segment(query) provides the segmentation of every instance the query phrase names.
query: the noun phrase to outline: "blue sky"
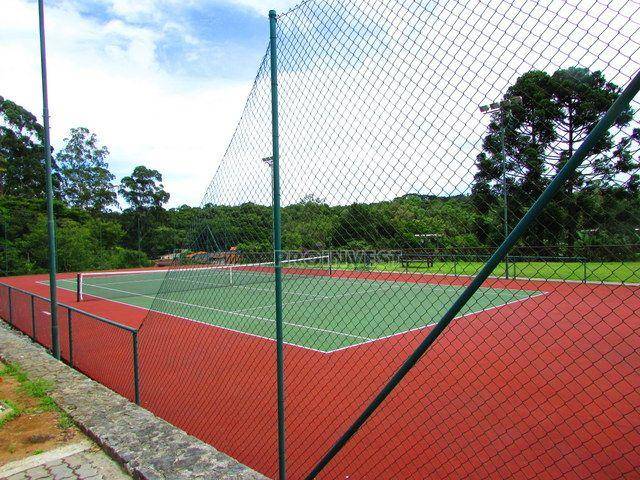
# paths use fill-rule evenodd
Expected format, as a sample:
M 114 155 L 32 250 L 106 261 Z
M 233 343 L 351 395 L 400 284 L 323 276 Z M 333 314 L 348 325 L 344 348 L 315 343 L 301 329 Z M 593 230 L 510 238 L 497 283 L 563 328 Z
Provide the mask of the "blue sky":
M 118 180 L 141 164 L 160 171 L 171 197 L 170 206 L 199 204 L 230 143 L 268 42 L 268 10 L 273 7 L 282 14 L 301 0 L 74 0 L 46 0 L 46 16 L 52 144 L 59 149 L 71 127 L 88 127 L 110 151 L 109 163 Z M 555 64 L 546 55 L 530 55 L 549 46 L 545 37 L 532 35 L 526 43 L 511 42 L 516 33 L 532 31 L 537 14 L 548 25 L 563 18 L 554 8 L 575 15 L 576 6 L 566 2 L 550 2 L 554 9 L 538 9 L 535 2 L 526 3 L 531 10 L 526 26 L 518 24 L 522 11 L 518 4 L 505 3 L 514 33 L 506 36 L 503 30 L 482 28 L 489 19 L 474 23 L 463 15 L 452 15 L 459 28 L 434 26 L 453 18 L 445 12 L 447 3 L 418 0 L 410 3 L 412 9 L 421 3 L 426 12 L 438 6 L 427 21 L 412 25 L 414 15 L 377 15 L 381 5 L 401 11 L 409 4 L 398 0 L 354 0 L 338 15 L 331 2 L 311 0 L 307 7 L 281 20 L 282 29 L 289 20 L 290 41 L 308 41 L 304 54 L 280 55 L 281 78 L 292 88 L 288 98 L 307 99 L 294 88 L 308 89 L 304 75 L 316 74 L 314 85 L 326 101 L 313 103 L 315 118 L 324 118 L 323 128 L 349 129 L 360 126 L 350 111 L 359 106 L 363 112 L 373 112 L 361 90 L 345 88 L 345 82 L 357 82 L 376 92 L 388 85 L 377 64 L 393 71 L 412 71 L 424 84 L 419 93 L 407 88 L 398 93 L 409 97 L 398 103 L 395 90 L 377 100 L 377 112 L 395 112 L 394 116 L 374 115 L 367 130 L 394 129 L 396 120 L 411 112 L 411 106 L 423 102 L 423 140 L 414 137 L 415 167 L 400 169 L 420 171 L 422 176 L 406 184 L 397 183 L 397 191 L 380 193 L 382 199 L 412 191 L 440 193 L 434 173 L 452 151 L 465 154 L 450 161 L 466 162 L 460 170 L 471 174 L 478 146 L 486 127 L 486 119 L 478 113 L 477 106 L 500 97 L 513 79 L 532 68 L 548 70 L 579 64 L 607 70 L 607 77 L 621 84 L 614 74 L 638 69 L 631 61 L 637 49 L 637 42 L 611 43 L 606 35 L 634 16 L 630 13 L 602 19 L 585 14 L 581 19 L 598 39 L 599 45 L 581 45 L 585 30 L 564 26 L 564 45 L 551 47 Z M 35 0 L 0 0 L 0 94 L 39 115 L 42 109 L 39 60 L 37 4 Z M 300 178 L 292 176 L 287 180 L 303 189 L 298 197 L 311 193 L 328 198 L 320 189 L 326 182 L 311 182 L 307 166 L 329 165 L 309 148 L 305 153 L 287 158 L 289 171 L 299 171 Z M 327 171 L 325 175 L 360 175 L 382 152 L 355 143 L 343 145 L 333 153 L 338 160 L 347 154 L 362 161 L 360 172 L 351 171 L 357 162 L 344 162 L 347 172 Z M 300 142 L 329 134 L 304 117 L 310 106 L 292 107 L 287 110 Z M 408 30 L 431 56 L 407 59 L 402 50 L 408 40 L 396 41 Z M 440 49 L 440 43 L 451 44 L 447 32 L 463 32 L 464 47 Z M 466 102 L 456 101 L 450 90 L 457 88 L 460 77 L 470 83 L 464 91 Z M 442 112 L 447 112 L 447 119 L 457 119 L 447 130 L 445 138 L 433 139 L 443 121 Z M 481 11 L 493 0 L 455 4 L 460 8 Z M 603 5 L 597 0 L 581 0 L 580 13 Z M 228 158 L 227 171 L 236 175 L 239 170 L 235 162 L 247 159 Z M 361 201 L 375 201 L 363 185 Z M 470 183 L 471 179 L 449 179 L 448 185 Z M 246 138 L 255 138 L 255 126 L 249 125 Z M 381 172 L 373 170 L 367 175 L 373 182 Z M 340 32 L 350 37 L 348 41 L 331 36 Z M 331 54 L 344 62 L 336 69 Z M 424 158 L 433 158 L 437 165 L 424 165 Z M 462 61 L 457 52 L 474 52 Z M 266 155 L 263 147 L 252 158 L 262 158 Z M 633 12 L 633 2 L 623 2 Z
M 266 11 L 261 14 L 256 9 L 232 2 L 210 1 L 173 3 L 155 2 L 146 9 L 132 12 L 126 9 L 120 9 L 109 2 L 93 1 L 77 1 L 78 10 L 82 16 L 94 19 L 98 24 L 105 25 L 113 21 L 122 21 L 136 28 L 146 28 L 159 34 L 156 46 L 156 52 L 159 64 L 168 71 L 193 78 L 250 78 L 254 75 L 259 57 L 264 53 L 268 38 L 268 23 L 266 17 Z M 49 5 L 62 4 L 66 2 L 58 0 Z
M 275 8 L 282 12 L 295 5 L 295 1 L 275 0 L 270 4 L 255 0 L 47 0 L 45 4 L 50 88 L 50 104 L 53 146 L 59 148 L 71 127 L 88 127 L 111 152 L 109 163 L 118 180 L 140 164 L 157 169 L 163 174 L 166 188 L 172 195 L 170 205 L 198 204 L 230 139 L 268 43 L 268 9 Z M 14 100 L 40 117 L 41 107 L 37 25 L 37 3 L 33 0 L 1 0 L 0 8 L 0 95 Z

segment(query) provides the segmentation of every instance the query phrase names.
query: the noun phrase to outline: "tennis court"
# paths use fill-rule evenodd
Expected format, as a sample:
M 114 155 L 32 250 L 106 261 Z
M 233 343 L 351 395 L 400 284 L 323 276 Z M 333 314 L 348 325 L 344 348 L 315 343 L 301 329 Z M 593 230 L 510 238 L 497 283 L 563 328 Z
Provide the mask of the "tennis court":
M 391 280 L 384 274 L 367 279 L 343 277 L 340 272 L 331 272 L 323 263 L 306 261 L 283 265 L 284 333 L 287 344 L 323 352 L 331 352 L 423 328 L 435 323 L 462 291 L 463 286 Z M 104 299 L 139 307 L 263 338 L 274 339 L 275 313 L 272 266 L 256 264 L 211 268 L 195 268 L 86 275 L 80 285 L 85 301 Z M 482 288 L 466 306 L 459 317 L 501 307 L 539 295 L 539 291 L 499 288 Z M 77 291 L 79 283 L 72 279 L 60 280 L 60 288 Z

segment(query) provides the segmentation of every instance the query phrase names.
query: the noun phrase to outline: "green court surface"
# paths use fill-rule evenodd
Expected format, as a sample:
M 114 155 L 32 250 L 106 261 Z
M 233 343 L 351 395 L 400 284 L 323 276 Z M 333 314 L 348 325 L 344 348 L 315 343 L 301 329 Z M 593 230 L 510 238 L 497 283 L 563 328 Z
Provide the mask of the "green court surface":
M 436 323 L 465 287 L 398 281 L 380 281 L 315 275 L 285 274 L 283 285 L 284 334 L 286 343 L 324 352 L 328 352 L 373 341 L 428 326 Z M 249 279 L 237 274 L 233 284 L 213 278 L 205 271 L 177 270 L 173 272 L 151 272 L 90 278 L 83 280 L 84 301 L 91 302 L 96 297 L 185 318 L 252 335 L 273 339 L 275 334 L 275 311 L 273 277 L 269 273 L 252 272 Z M 462 310 L 459 317 L 499 307 L 540 294 L 536 291 L 488 288 L 481 288 Z M 60 280 L 60 287 L 76 291 L 76 283 L 72 280 Z

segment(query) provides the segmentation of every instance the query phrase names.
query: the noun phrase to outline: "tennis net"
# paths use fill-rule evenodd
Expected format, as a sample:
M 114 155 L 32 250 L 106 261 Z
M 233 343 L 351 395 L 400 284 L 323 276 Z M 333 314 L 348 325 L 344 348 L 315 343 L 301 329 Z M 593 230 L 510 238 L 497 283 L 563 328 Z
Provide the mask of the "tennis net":
M 154 269 L 130 271 L 78 273 L 76 281 L 77 301 L 93 299 L 114 299 L 136 296 L 153 298 L 160 293 L 172 293 L 256 284 L 273 283 L 275 275 L 275 262 L 236 264 L 206 266 L 200 265 L 184 266 L 166 269 Z M 287 279 L 326 275 L 330 270 L 330 256 L 326 255 L 282 261 L 283 276 Z

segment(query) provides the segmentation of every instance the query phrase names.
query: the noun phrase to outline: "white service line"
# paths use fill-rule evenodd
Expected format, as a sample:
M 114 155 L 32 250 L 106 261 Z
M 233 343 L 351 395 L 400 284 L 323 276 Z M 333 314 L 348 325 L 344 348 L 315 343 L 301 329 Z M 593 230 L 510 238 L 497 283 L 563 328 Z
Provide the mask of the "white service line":
M 373 289 L 364 290 L 360 291 L 350 292 L 344 294 L 336 295 L 316 295 L 304 300 L 301 300 L 289 302 L 284 302 L 282 306 L 287 306 L 295 304 L 303 303 L 307 303 L 315 300 L 334 299 L 347 297 L 362 294 L 373 292 L 377 292 L 381 290 L 388 291 L 394 288 L 400 288 L 402 285 L 392 285 Z M 244 309 L 236 310 L 236 312 L 244 312 L 262 309 L 267 308 L 274 308 L 277 306 L 274 304 L 266 305 Z M 284 292 L 285 294 L 289 294 L 289 292 Z
M 367 344 L 407 334 L 413 332 L 420 331 L 430 327 L 435 326 L 438 322 L 431 322 L 431 323 L 418 327 L 413 328 L 405 331 L 399 332 L 378 338 L 363 342 L 358 344 L 350 345 L 333 350 L 328 351 L 327 353 L 332 353 L 361 346 Z M 546 295 L 550 292 L 542 292 L 535 295 L 494 306 L 454 317 L 456 321 L 466 317 L 478 314 L 518 303 L 527 301 L 537 297 Z

